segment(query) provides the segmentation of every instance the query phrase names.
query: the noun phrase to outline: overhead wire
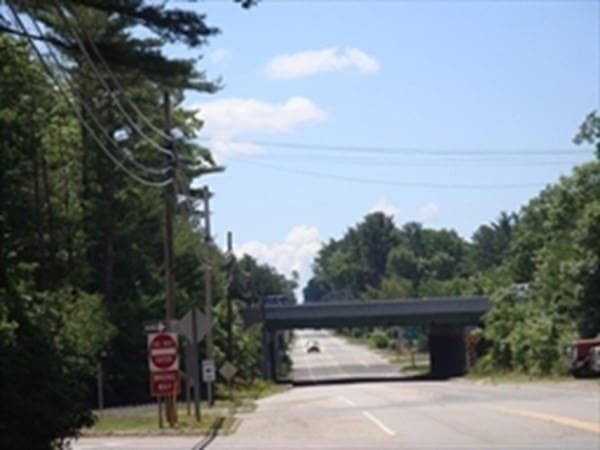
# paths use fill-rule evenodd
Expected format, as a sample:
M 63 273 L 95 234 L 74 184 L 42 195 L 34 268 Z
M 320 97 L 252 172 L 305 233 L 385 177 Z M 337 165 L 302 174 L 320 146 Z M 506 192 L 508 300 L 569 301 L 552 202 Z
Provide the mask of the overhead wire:
M 572 165 L 578 162 L 571 160 L 558 161 L 560 160 L 534 161 L 515 161 L 515 158 L 479 159 L 441 159 L 437 158 L 429 161 L 425 160 L 397 160 L 389 158 L 385 159 L 378 159 L 364 155 L 360 156 L 354 155 L 342 155 L 314 154 L 264 153 L 253 155 L 256 159 L 261 160 L 284 161 L 298 163 L 308 163 L 316 161 L 325 164 L 352 164 L 364 166 L 425 167 L 458 167 L 462 166 L 477 167 L 486 167 L 492 165 L 495 167 L 518 167 L 557 166 Z M 245 159 L 242 155 L 237 159 Z
M 105 71 L 117 88 L 118 92 L 123 92 L 125 91 L 121 83 L 118 78 L 113 72 L 106 60 L 100 51 L 86 28 L 82 26 L 78 15 L 77 14 L 76 10 L 67 3 L 65 6 L 70 13 L 75 19 L 80 26 L 89 43 L 92 50 L 100 62 L 103 66 Z M 172 137 L 162 129 L 153 124 L 151 120 L 141 111 L 135 102 L 131 100 L 125 95 L 122 96 L 142 121 L 162 138 L 167 140 Z M 168 148 L 163 150 L 169 152 Z
M 96 77 L 107 91 L 112 94 L 116 93 L 108 84 L 102 75 L 99 71 L 76 30 L 69 24 L 69 19 L 61 9 L 59 2 L 55 1 L 54 6 L 61 19 L 73 37 Z M 124 90 L 118 79 L 114 74 L 94 42 L 85 28 L 81 26 L 80 20 L 73 8 L 66 6 L 70 14 L 77 22 L 80 29 L 83 29 L 86 35 L 87 41 L 98 59 L 102 64 L 106 73 L 117 87 L 117 90 L 121 92 Z M 195 214 L 196 212 L 190 203 L 191 195 L 189 189 L 189 183 L 185 178 L 185 174 L 178 171 L 175 176 L 175 194 L 180 194 L 186 197 L 184 205 L 189 214 Z M 116 106 L 125 117 L 134 130 L 148 141 L 156 148 L 174 158 L 175 154 L 171 151 L 162 147 L 145 134 L 135 123 L 135 122 L 123 107 L 119 100 L 115 99 Z M 147 125 L 167 139 L 172 140 L 172 136 L 159 128 L 154 126 L 133 101 L 124 96 L 128 104 L 137 112 L 139 116 Z
M 155 149 L 173 159 L 174 155 L 173 152 L 167 149 L 145 133 L 136 123 L 123 106 L 119 100 L 117 94 L 108 84 L 101 73 L 99 71 L 76 30 L 72 27 L 68 17 L 66 16 L 58 2 L 54 1 L 54 7 L 69 33 L 74 39 L 82 54 L 95 76 L 104 88 L 110 95 L 113 103 L 124 117 L 131 128 L 137 133 Z M 106 63 L 105 70 L 112 79 L 118 83 L 117 79 Z M 78 18 L 72 8 L 68 8 L 71 14 L 77 22 L 80 29 L 82 28 Z M 171 136 L 161 130 L 159 134 L 167 140 L 172 140 Z M 137 112 L 141 113 L 138 107 L 132 101 L 128 101 L 129 105 Z M 121 92 L 125 91 L 119 82 L 118 89 Z M 88 37 L 87 41 L 93 44 L 93 40 Z M 98 51 L 97 55 L 101 54 Z M 145 117 L 143 118 L 148 121 Z
M 521 149 L 513 148 L 493 148 L 489 149 L 461 148 L 451 148 L 445 149 L 429 147 L 389 146 L 390 147 L 367 145 L 325 144 L 321 143 L 315 144 L 284 141 L 275 141 L 255 139 L 242 139 L 230 138 L 221 140 L 207 137 L 200 137 L 199 140 L 209 140 L 237 144 L 247 144 L 265 147 L 297 149 L 311 151 L 320 151 L 344 153 L 381 154 L 396 154 L 451 156 L 472 156 L 481 157 L 493 155 L 498 156 L 553 155 L 564 155 L 570 153 L 589 153 L 592 149 L 542 148 L 525 148 Z
M 538 188 L 546 182 L 519 184 L 499 184 L 495 185 L 489 184 L 462 184 L 440 183 L 418 182 L 410 182 L 348 176 L 287 167 L 270 164 L 247 159 L 245 160 L 240 159 L 239 161 L 244 163 L 263 167 L 279 171 L 327 179 L 366 184 L 392 186 L 411 188 L 453 189 L 462 190 L 478 189 L 485 190 L 523 189 L 528 188 Z
M 24 33 L 29 44 L 50 78 L 54 81 L 58 90 L 65 99 L 67 103 L 82 124 L 87 130 L 103 152 L 116 166 L 130 177 L 141 184 L 151 187 L 165 187 L 173 181 L 172 177 L 159 181 L 148 180 L 138 175 L 127 168 L 111 151 L 106 148 L 103 141 L 99 138 L 94 129 L 85 119 L 69 95 L 65 90 L 61 81 L 57 79 L 53 70 L 48 64 L 44 57 L 31 38 L 25 25 L 11 2 L 7 1 L 7 5 L 17 25 Z M 81 102 L 82 106 L 113 145 L 118 146 L 114 141 L 102 127 L 98 122 L 93 114 L 91 114 L 85 102 Z M 25 13 L 30 20 L 40 35 L 43 33 L 39 25 L 27 7 L 23 6 Z M 60 64 L 49 43 L 44 42 L 49 54 L 59 68 Z M 69 85 L 73 91 L 73 89 L 66 77 L 64 82 Z

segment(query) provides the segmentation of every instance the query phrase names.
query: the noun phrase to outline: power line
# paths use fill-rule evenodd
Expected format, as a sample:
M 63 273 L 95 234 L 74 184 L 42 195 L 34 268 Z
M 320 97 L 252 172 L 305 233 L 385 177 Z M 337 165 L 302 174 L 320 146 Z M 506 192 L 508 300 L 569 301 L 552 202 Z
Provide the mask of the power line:
M 434 155 L 458 156 L 462 155 L 479 156 L 497 155 L 510 156 L 541 155 L 562 155 L 572 153 L 590 153 L 593 149 L 546 148 L 525 148 L 521 149 L 513 148 L 478 149 L 470 148 L 451 148 L 445 149 L 429 147 L 414 147 L 392 146 L 388 147 L 380 146 L 366 146 L 335 144 L 322 144 L 302 143 L 285 141 L 281 141 L 238 139 L 233 138 L 220 140 L 215 138 L 201 137 L 198 139 L 206 141 L 211 140 L 225 143 L 242 144 L 246 144 L 266 147 L 299 149 L 303 150 L 354 153 L 375 154 L 399 154 Z
M 71 7 L 67 3 L 66 7 L 83 30 L 92 49 L 100 62 L 104 67 L 107 73 L 117 88 L 117 91 L 121 92 L 125 91 L 122 85 L 111 69 L 109 65 L 85 27 L 81 27 L 81 23 L 75 9 Z M 161 137 L 166 140 L 170 139 L 172 137 L 163 131 L 160 127 L 155 126 L 139 108 L 134 101 L 130 100 L 125 94 L 123 97 L 132 108 L 137 115 L 141 118 L 143 122 Z M 170 152 L 168 149 L 162 149 L 166 152 Z
M 151 187 L 163 187 L 171 183 L 174 179 L 170 178 L 159 182 L 147 180 L 132 172 L 107 149 L 90 124 L 86 121 L 81 112 L 64 89 L 63 85 L 56 77 L 51 67 L 49 66 L 44 57 L 34 43 L 25 26 L 11 2 L 7 2 L 8 7 L 19 28 L 25 33 L 27 40 L 45 70 L 49 76 L 55 83 L 57 88 L 81 123 L 86 128 L 90 135 L 109 159 L 120 169 L 133 179 L 141 184 Z M 43 33 L 33 17 L 27 7 L 23 6 L 27 14 L 39 34 Z M 49 44 L 45 42 L 46 47 L 49 53 L 59 67 L 60 66 L 57 58 Z M 86 104 L 82 101 L 82 105 L 88 114 L 95 120 L 95 117 L 90 113 Z M 112 143 L 116 145 L 103 129 L 99 126 Z M 98 126 L 97 120 L 96 125 Z
M 500 184 L 496 185 L 486 184 L 450 184 L 436 183 L 414 182 L 408 182 L 370 178 L 355 177 L 326 173 L 294 168 L 285 167 L 246 159 L 242 160 L 238 161 L 245 163 L 259 166 L 279 171 L 292 173 L 327 179 L 366 184 L 392 186 L 411 188 L 455 189 L 460 190 L 478 189 L 485 190 L 501 190 L 534 188 L 538 188 L 545 183 L 513 184 Z
M 366 166 L 403 167 L 459 167 L 463 166 L 476 167 L 527 167 L 550 166 L 558 166 L 573 165 L 578 163 L 578 161 L 569 160 L 529 161 L 517 161 L 513 158 L 483 159 L 437 159 L 430 161 L 408 160 L 375 159 L 366 155 L 361 156 L 353 155 L 341 155 L 337 156 L 318 154 L 280 154 L 268 153 L 255 155 L 255 158 L 259 160 L 273 160 L 296 161 L 301 163 L 306 162 L 316 161 L 323 164 L 349 164 Z
M 55 0 L 54 6 L 63 23 L 77 44 L 82 54 L 87 61 L 97 79 L 110 95 L 113 103 L 125 118 L 132 129 L 136 132 L 154 148 L 160 152 L 168 155 L 173 159 L 173 153 L 159 144 L 152 138 L 147 135 L 135 122 L 125 109 L 119 100 L 115 92 L 108 84 L 102 75 L 99 71 L 78 34 L 71 25 L 68 18 L 64 13 L 59 5 Z M 106 72 L 109 73 L 112 79 L 117 82 L 119 92 L 123 92 L 123 88 L 119 83 L 107 64 L 105 64 Z M 100 53 L 87 32 L 88 40 L 93 46 L 97 55 Z M 77 16 L 72 8 L 68 9 L 79 25 L 81 25 Z M 171 139 L 171 137 L 166 135 L 162 130 L 156 128 L 160 131 L 159 134 L 167 139 Z M 142 113 L 136 105 L 133 107 L 136 112 Z M 128 103 L 133 106 L 133 101 Z M 145 121 L 150 121 L 144 116 Z M 152 124 L 153 129 L 155 128 Z

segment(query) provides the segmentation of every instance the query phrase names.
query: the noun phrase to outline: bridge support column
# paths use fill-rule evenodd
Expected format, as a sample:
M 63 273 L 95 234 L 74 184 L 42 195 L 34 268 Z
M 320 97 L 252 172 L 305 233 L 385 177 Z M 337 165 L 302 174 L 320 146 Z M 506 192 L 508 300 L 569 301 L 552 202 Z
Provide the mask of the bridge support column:
M 270 330 L 263 326 L 261 340 L 263 366 L 262 366 L 263 378 L 268 379 L 275 380 L 277 372 L 277 363 L 276 359 L 277 351 L 277 338 L 276 331 Z
M 465 327 L 461 325 L 432 325 L 429 334 L 430 372 L 433 377 L 443 377 L 460 376 L 465 374 L 467 366 L 466 357 L 465 332 Z

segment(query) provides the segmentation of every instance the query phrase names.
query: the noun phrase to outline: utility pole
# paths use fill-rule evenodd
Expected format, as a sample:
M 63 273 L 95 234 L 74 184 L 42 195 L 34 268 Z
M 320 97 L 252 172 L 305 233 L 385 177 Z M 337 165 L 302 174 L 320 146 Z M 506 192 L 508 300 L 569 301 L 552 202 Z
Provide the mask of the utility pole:
M 209 247 L 212 241 L 211 235 L 210 218 L 210 198 L 211 194 L 207 186 L 204 186 L 203 191 L 204 191 L 203 200 L 204 205 L 205 233 L 206 254 L 204 266 L 205 276 L 205 312 L 209 326 L 206 336 L 206 359 L 214 361 L 213 327 L 212 309 L 212 270 L 210 263 Z M 207 385 L 208 401 L 210 406 L 214 406 L 213 389 L 213 383 L 208 381 Z
M 100 412 L 100 415 L 103 415 L 104 410 L 104 406 L 103 383 L 103 371 L 102 362 L 100 359 L 97 363 L 97 394 L 98 408 Z
M 205 220 L 205 233 L 204 240 L 207 245 L 212 242 L 211 232 L 210 215 L 210 197 L 212 194 L 209 189 L 208 186 L 204 186 L 203 189 L 204 216 Z
M 171 134 L 171 111 L 170 96 L 169 92 L 165 90 L 163 94 L 163 106 L 165 134 L 167 138 L 165 141 L 165 148 L 172 153 L 167 156 L 169 169 L 169 174 L 173 180 L 165 187 L 164 196 L 165 211 L 164 224 L 164 253 L 165 275 L 165 300 L 166 298 L 165 311 L 166 326 L 169 331 L 175 316 L 175 270 L 174 241 L 175 189 L 175 181 L 177 169 L 177 163 L 176 150 L 173 145 Z M 176 394 L 172 394 L 167 396 L 165 404 L 165 409 L 167 420 L 172 427 L 177 422 L 176 399 Z
M 227 234 L 227 247 L 228 269 L 229 270 L 226 288 L 227 314 L 227 360 L 232 363 L 233 353 L 233 339 L 232 324 L 233 320 L 232 313 L 232 299 L 230 293 L 230 289 L 232 281 L 233 247 L 233 235 L 230 230 Z
M 233 279 L 233 265 L 234 261 L 233 248 L 233 235 L 231 231 L 228 231 L 227 236 L 227 262 L 228 272 L 225 293 L 227 305 L 227 361 L 233 365 L 233 320 L 232 307 L 231 286 Z M 231 408 L 233 408 L 233 400 L 232 377 L 228 377 L 228 391 Z
M 170 95 L 166 90 L 163 95 L 163 99 L 165 130 L 165 134 L 169 137 L 165 142 L 165 148 L 172 153 L 166 157 L 169 168 L 169 174 L 174 180 L 165 187 L 164 196 L 165 211 L 164 226 L 164 253 L 166 297 L 166 325 L 168 329 L 171 323 L 175 318 L 175 276 L 174 267 L 175 263 L 174 252 L 174 234 L 173 230 L 174 226 L 175 202 L 175 181 L 177 166 L 176 155 L 171 136 L 170 111 Z

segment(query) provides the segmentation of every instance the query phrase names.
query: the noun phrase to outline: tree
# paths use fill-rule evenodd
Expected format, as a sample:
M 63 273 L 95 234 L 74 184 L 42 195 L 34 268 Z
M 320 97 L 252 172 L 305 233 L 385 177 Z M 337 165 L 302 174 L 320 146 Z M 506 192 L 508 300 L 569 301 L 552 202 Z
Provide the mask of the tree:
M 513 281 L 528 281 L 530 288 L 529 294 L 522 296 L 509 289 L 500 290 L 495 296 L 494 308 L 486 316 L 485 335 L 490 347 L 484 366 L 489 369 L 516 370 L 535 374 L 565 371 L 564 347 L 578 336 L 588 337 L 597 334 L 600 329 L 600 302 L 598 293 L 600 284 L 600 249 L 598 245 L 600 234 L 600 162 L 593 162 L 577 167 L 572 175 L 545 189 L 522 209 L 506 265 L 513 273 Z
M 321 301 L 327 294 L 330 290 L 326 282 L 322 280 L 315 277 L 312 277 L 304 288 L 303 293 L 304 303 L 309 303 Z
M 0 168 L 0 231 L 3 243 L 0 247 L 0 328 L 3 338 L 0 344 L 0 398 L 5 412 L 0 423 L 0 447 L 5 448 L 50 448 L 55 441 L 75 435 L 80 427 L 92 423 L 88 387 L 95 372 L 97 357 L 111 336 L 113 328 L 106 321 L 106 312 L 99 297 L 78 287 L 77 282 L 87 274 L 81 249 L 85 241 L 81 223 L 81 204 L 78 198 L 78 165 L 73 153 L 80 141 L 77 126 L 37 63 L 31 60 L 23 43 L 6 36 L 0 36 L 0 143 L 3 159 Z
M 516 214 L 508 214 L 503 211 L 496 221 L 488 225 L 483 225 L 479 227 L 473 235 L 472 240 L 473 244 L 472 249 L 474 262 L 479 269 L 487 270 L 500 265 L 504 260 L 509 249 L 510 244 L 513 232 L 518 222 L 518 218 Z
M 16 23 L 0 19 L 1 29 L 49 43 L 56 58 L 43 59 L 54 71 L 49 71 L 20 40 L 3 33 L 0 37 L 0 234 L 0 349 L 4 358 L 0 363 L 0 396 L 11 417 L 1 416 L 1 448 L 51 448 L 93 421 L 91 410 L 95 371 L 102 352 L 107 405 L 149 400 L 143 321 L 164 316 L 162 260 L 162 190 L 148 188 L 130 177 L 133 172 L 164 179 L 166 161 L 160 130 L 153 124 L 162 123 L 162 100 L 165 89 L 170 92 L 173 105 L 172 120 L 182 134 L 176 140 L 183 168 L 178 173 L 177 186 L 183 194 L 189 189 L 190 179 L 215 163 L 207 150 L 191 142 L 202 124 L 181 107 L 184 87 L 213 92 L 217 85 L 204 79 L 191 61 L 171 60 L 160 53 L 165 43 L 178 40 L 197 48 L 217 30 L 204 26 L 202 16 L 137 1 L 97 1 L 61 2 L 62 8 L 54 8 L 54 2 L 31 1 L 18 3 L 20 13 L 44 24 L 42 31 L 14 29 Z M 178 212 L 176 234 L 179 245 L 176 258 L 181 282 L 178 300 L 182 308 L 203 302 L 200 277 L 186 280 L 185 275 L 197 273 L 202 258 L 209 258 L 219 268 L 222 256 L 215 246 L 206 246 L 196 219 L 188 213 L 187 202 Z M 225 295 L 225 272 L 215 270 L 215 300 L 218 311 Z M 138 38 L 130 31 L 142 28 L 154 37 Z M 23 362 L 16 371 L 6 363 L 11 360 Z M 44 373 L 44 385 L 35 390 L 29 387 L 39 385 L 39 375 Z M 127 174 L 116 167 L 116 160 L 129 169 Z
M 580 126 L 580 128 L 574 139 L 574 142 L 579 145 L 585 142 L 596 146 L 596 157 L 600 160 L 600 116 L 597 111 L 592 111 Z
M 332 240 L 321 248 L 315 260 L 313 268 L 320 287 L 329 290 L 328 294 L 320 291 L 320 298 L 340 297 L 349 298 L 359 298 L 370 287 L 378 286 L 385 273 L 389 252 L 397 242 L 397 231 L 391 218 L 386 216 L 382 213 L 377 212 L 365 216 L 362 222 L 349 229 L 340 241 Z

